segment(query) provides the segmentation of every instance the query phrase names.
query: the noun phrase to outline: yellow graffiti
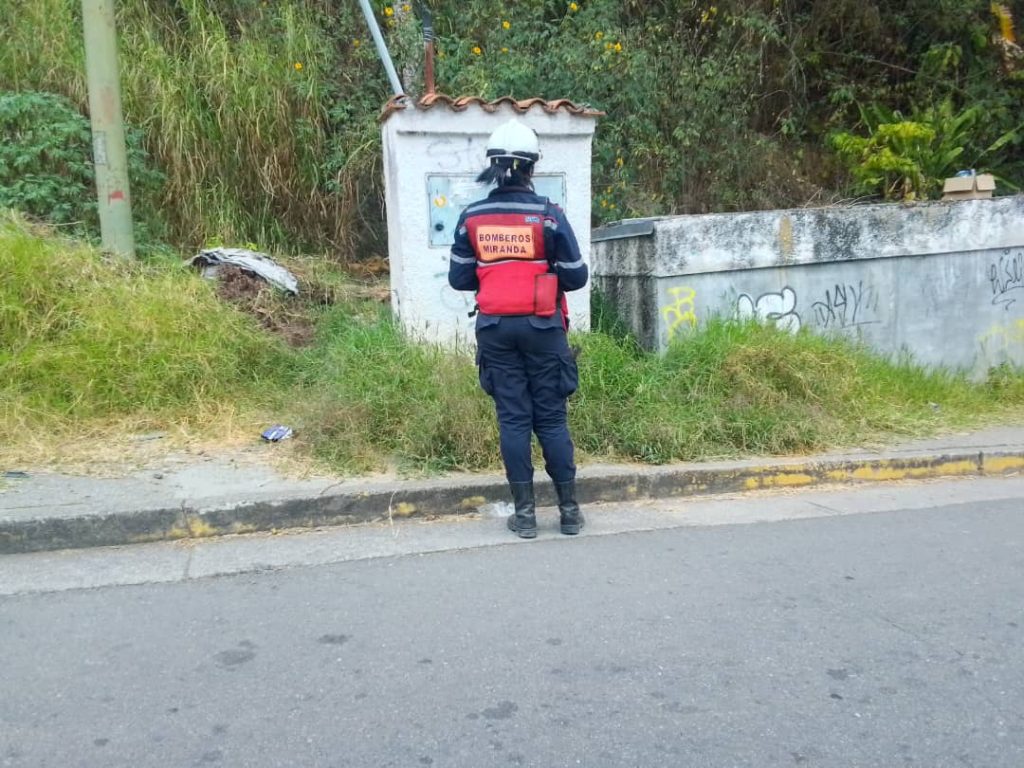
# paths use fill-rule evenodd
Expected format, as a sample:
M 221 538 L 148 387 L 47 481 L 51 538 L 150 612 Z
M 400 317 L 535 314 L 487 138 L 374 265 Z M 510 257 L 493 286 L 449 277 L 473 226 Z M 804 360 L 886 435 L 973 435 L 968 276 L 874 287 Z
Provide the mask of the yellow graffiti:
M 676 287 L 668 289 L 669 294 L 675 298 L 674 304 L 663 307 L 661 311 L 664 319 L 668 326 L 668 337 L 670 341 L 680 326 L 686 325 L 690 328 L 696 327 L 697 321 L 694 303 L 696 293 L 694 289 L 687 287 Z
M 446 195 L 439 195 L 433 199 L 435 207 L 442 208 L 446 206 L 448 202 Z
M 1005 348 L 1012 345 L 1024 344 L 1024 319 L 1019 319 L 1012 323 L 1004 325 L 994 325 L 978 338 L 980 344 L 984 346 L 991 344 L 999 348 Z

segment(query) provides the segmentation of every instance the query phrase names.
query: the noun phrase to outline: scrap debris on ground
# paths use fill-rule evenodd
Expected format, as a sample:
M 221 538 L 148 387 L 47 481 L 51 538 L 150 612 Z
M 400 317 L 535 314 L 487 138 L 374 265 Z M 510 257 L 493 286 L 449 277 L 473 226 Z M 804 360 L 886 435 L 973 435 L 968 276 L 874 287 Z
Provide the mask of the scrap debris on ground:
M 202 251 L 190 261 L 191 265 L 202 270 L 204 275 L 217 283 L 216 292 L 222 300 L 255 317 L 266 330 L 279 336 L 294 348 L 312 344 L 316 330 L 316 308 L 333 305 L 339 298 L 339 288 L 301 274 L 297 276 L 264 254 L 244 249 L 211 249 Z M 345 293 L 354 298 L 382 303 L 390 301 L 390 292 L 387 284 L 380 284 L 381 265 L 376 265 L 366 274 L 378 278 L 367 284 L 354 285 Z

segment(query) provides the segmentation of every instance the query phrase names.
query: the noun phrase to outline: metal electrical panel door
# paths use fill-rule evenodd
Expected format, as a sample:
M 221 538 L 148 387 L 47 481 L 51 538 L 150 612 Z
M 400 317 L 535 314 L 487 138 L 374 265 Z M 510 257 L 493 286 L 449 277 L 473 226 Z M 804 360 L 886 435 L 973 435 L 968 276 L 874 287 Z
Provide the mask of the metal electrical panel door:
M 455 227 L 462 212 L 469 204 L 485 197 L 491 189 L 475 182 L 475 174 L 429 174 L 427 180 L 429 218 L 429 243 L 431 247 L 449 247 L 454 241 Z M 565 200 L 565 174 L 560 173 L 534 175 L 533 180 L 537 194 L 548 197 L 551 201 L 564 208 Z

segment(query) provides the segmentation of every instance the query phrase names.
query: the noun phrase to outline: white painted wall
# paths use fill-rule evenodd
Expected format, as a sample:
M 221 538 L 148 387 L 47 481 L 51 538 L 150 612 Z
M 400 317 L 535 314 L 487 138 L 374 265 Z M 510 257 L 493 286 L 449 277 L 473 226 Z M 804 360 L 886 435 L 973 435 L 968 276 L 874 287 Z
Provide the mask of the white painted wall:
M 430 206 L 435 204 L 428 194 L 428 177 L 438 174 L 474 175 L 486 167 L 485 147 L 489 134 L 502 123 L 515 116 L 538 132 L 542 155 L 536 174 L 565 174 L 565 211 L 578 239 L 585 261 L 590 261 L 591 145 L 596 119 L 563 111 L 548 113 L 538 104 L 524 114 L 503 103 L 493 114 L 472 103 L 463 111 L 455 111 L 442 104 L 424 110 L 411 106 L 391 113 L 382 124 L 392 307 L 405 332 L 419 340 L 450 345 L 474 344 L 473 320 L 466 315 L 475 305 L 473 293 L 453 291 L 447 283 L 450 246 L 430 245 Z M 589 287 L 568 294 L 572 327 L 583 330 L 589 329 Z M 485 196 L 489 189 L 475 184 L 477 198 Z

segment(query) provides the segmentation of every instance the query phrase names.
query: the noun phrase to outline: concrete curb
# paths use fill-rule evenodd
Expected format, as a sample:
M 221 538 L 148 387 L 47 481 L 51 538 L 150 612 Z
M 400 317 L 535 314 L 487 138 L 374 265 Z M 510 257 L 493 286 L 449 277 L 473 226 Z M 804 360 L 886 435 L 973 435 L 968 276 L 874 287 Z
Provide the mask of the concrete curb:
M 433 481 L 400 483 L 388 490 L 350 491 L 273 501 L 246 501 L 207 508 L 187 506 L 103 515 L 89 515 L 0 522 L 0 554 L 10 554 L 200 538 L 265 531 L 355 524 L 397 518 L 430 517 L 473 513 L 485 503 L 509 499 L 504 480 L 491 476 L 455 484 Z M 1008 450 L 969 450 L 887 457 L 844 457 L 820 459 L 677 465 L 658 467 L 606 467 L 582 472 L 577 482 L 580 503 L 631 501 L 649 498 L 690 497 L 755 490 L 967 476 L 1006 476 L 1024 472 L 1024 448 Z M 556 502 L 549 482 L 538 483 L 538 506 L 549 506 Z

